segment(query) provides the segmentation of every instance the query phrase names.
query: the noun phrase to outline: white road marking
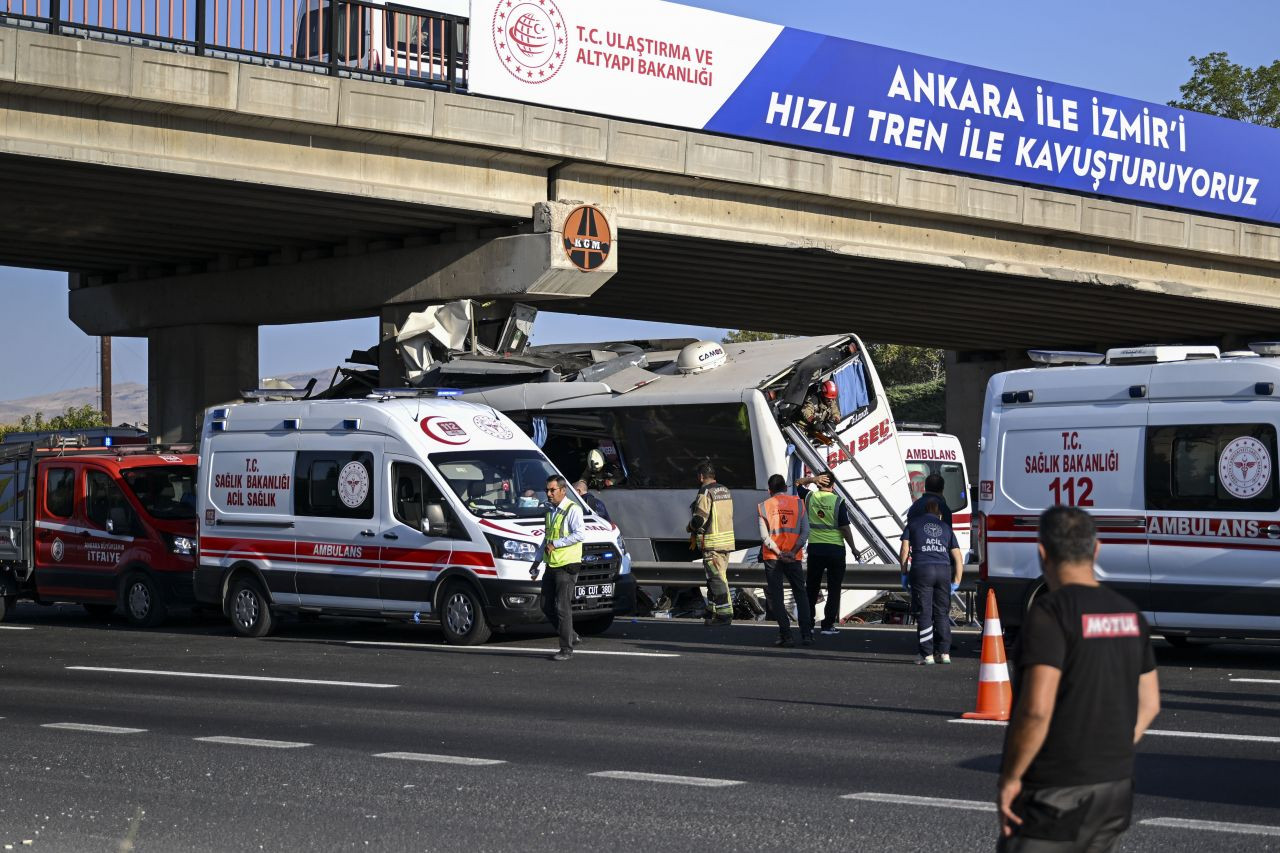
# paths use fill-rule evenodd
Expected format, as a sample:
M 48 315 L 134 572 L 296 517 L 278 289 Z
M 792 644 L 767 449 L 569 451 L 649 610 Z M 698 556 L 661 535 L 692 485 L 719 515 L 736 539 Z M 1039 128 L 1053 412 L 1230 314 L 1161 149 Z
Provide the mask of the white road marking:
M 872 792 L 862 792 L 844 795 L 842 799 L 876 802 L 898 805 L 915 805 L 954 809 L 994 812 L 996 807 L 993 802 L 915 796 Z
M 1273 836 L 1280 836 L 1280 826 L 1235 823 L 1173 818 L 1156 818 L 1139 821 L 1139 825 L 1184 829 L 1194 829 L 1252 835 Z
M 43 728 L 88 732 L 108 734 L 133 734 L 146 732 L 146 729 L 64 722 L 60 723 L 41 724 Z
M 310 747 L 311 743 L 247 738 L 226 736 L 197 737 L 195 741 L 210 743 L 284 749 Z
M 648 773 L 625 771 L 603 771 L 587 775 L 601 778 L 685 785 L 699 787 L 726 787 L 744 784 L 744 782 L 736 780 Z
M 1218 733 L 1210 732 L 1195 732 L 1149 729 L 1145 735 L 1214 740 L 1269 743 L 1280 743 L 1280 737 L 1276 736 Z M 952 719 L 947 722 L 977 725 L 988 725 L 1005 726 L 1009 724 L 1005 721 L 997 721 L 966 719 Z
M 501 760 L 469 757 L 427 754 L 408 752 L 389 752 L 374 755 L 373 757 L 435 763 L 472 766 L 487 766 L 505 764 L 506 762 Z
M 0 625 L 0 630 L 8 630 L 23 631 L 32 630 L 32 626 L 10 626 Z
M 1253 683 L 1276 684 L 1280 684 L 1280 679 L 1250 678 L 1231 678 L 1230 681 L 1240 683 Z
M 377 689 L 398 688 L 400 684 L 356 682 L 242 675 L 210 673 L 171 671 L 85 666 L 67 666 L 67 670 L 166 676 L 177 677 L 264 682 L 371 688 Z
M 507 646 L 452 646 L 435 644 L 383 641 L 347 641 L 347 645 L 417 648 L 445 651 L 501 653 L 506 652 L 546 655 L 556 654 L 558 648 L 534 648 Z M 674 653 L 640 652 L 574 649 L 574 655 L 636 656 L 641 657 L 675 658 L 681 655 Z

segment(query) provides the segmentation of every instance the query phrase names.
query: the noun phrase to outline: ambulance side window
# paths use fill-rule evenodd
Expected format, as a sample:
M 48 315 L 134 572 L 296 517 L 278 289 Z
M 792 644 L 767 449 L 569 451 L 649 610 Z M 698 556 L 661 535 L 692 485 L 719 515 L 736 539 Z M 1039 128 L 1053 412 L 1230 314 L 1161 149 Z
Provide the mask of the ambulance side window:
M 451 536 L 455 536 L 456 528 L 452 513 L 440 490 L 421 467 L 411 463 L 395 462 L 392 467 L 392 480 L 395 488 L 392 504 L 394 518 L 415 530 L 421 530 L 426 505 L 433 503 L 441 505 L 450 524 Z
M 294 498 L 296 514 L 302 516 L 368 519 L 374 516 L 374 497 L 376 485 L 374 476 L 373 455 L 367 452 L 313 451 L 297 453 Z
M 74 507 L 74 469 L 68 468 L 53 468 L 48 470 L 46 484 L 46 507 L 51 515 L 63 518 L 68 518 L 72 516 Z
M 1277 486 L 1276 458 L 1277 444 L 1275 428 L 1269 424 L 1199 424 L 1148 427 L 1146 455 L 1146 504 L 1149 509 L 1180 510 L 1273 512 L 1280 508 L 1280 490 Z

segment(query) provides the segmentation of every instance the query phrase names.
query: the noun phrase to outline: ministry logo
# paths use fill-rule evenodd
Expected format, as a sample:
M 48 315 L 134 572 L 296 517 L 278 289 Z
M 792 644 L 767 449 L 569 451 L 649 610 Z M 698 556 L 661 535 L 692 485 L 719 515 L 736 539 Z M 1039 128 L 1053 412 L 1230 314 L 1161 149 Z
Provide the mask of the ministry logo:
M 516 79 L 533 84 L 545 82 L 555 76 L 564 64 L 567 52 L 567 29 L 562 15 L 554 0 L 501 0 L 495 11 L 492 28 L 493 43 L 502 64 Z

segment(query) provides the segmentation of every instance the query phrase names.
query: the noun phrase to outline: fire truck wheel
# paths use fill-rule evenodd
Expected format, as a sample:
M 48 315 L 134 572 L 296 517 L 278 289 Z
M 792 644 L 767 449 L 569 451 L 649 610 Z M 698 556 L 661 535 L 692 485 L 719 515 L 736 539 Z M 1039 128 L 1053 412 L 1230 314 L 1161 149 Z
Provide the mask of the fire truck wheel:
M 250 576 L 242 576 L 233 583 L 229 593 L 227 608 L 235 633 L 241 636 L 257 638 L 267 636 L 275 629 L 275 616 L 265 594 L 256 579 Z
M 86 603 L 83 607 L 91 618 L 97 620 L 106 620 L 115 614 L 116 610 L 116 605 Z
M 614 621 L 614 614 L 607 614 L 607 615 L 595 617 L 588 619 L 575 622 L 575 628 L 578 633 L 588 635 L 597 635 L 605 632 L 611 627 Z
M 480 645 L 488 640 L 492 632 L 486 621 L 481 601 L 474 588 L 465 582 L 455 581 L 445 589 L 440 601 L 440 610 L 441 622 L 446 642 L 455 645 Z
M 136 571 L 127 577 L 122 587 L 122 598 L 124 612 L 129 623 L 136 627 L 152 627 L 161 623 L 167 615 L 167 610 L 155 581 L 146 571 Z

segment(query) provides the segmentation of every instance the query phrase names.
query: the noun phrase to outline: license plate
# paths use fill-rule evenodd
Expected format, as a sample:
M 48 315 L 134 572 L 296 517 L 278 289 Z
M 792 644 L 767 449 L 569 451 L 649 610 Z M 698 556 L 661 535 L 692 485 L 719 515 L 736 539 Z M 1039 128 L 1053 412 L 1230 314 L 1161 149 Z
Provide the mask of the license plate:
M 611 597 L 614 592 L 614 583 L 607 583 L 601 584 L 577 585 L 575 591 L 575 598 L 581 599 L 590 598 Z

